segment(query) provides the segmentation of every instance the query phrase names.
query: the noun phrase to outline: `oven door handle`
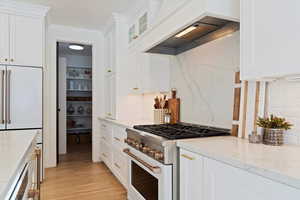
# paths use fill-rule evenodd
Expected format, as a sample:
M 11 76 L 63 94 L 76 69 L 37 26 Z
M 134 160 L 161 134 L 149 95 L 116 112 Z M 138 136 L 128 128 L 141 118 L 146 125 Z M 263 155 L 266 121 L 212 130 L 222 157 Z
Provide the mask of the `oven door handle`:
M 135 155 L 131 153 L 129 149 L 124 149 L 123 152 L 130 156 L 132 158 L 137 161 L 151 171 L 156 174 L 160 174 L 161 172 L 161 168 L 157 166 L 153 166 L 149 164 Z

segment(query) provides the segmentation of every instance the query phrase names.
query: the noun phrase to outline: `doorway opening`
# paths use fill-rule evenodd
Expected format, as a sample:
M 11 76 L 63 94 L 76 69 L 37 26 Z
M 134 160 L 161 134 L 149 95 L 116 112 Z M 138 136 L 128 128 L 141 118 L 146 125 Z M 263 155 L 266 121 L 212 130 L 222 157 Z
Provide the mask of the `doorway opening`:
M 57 135 L 57 164 L 65 162 L 80 161 L 92 161 L 92 78 L 92 45 L 77 44 L 66 42 L 57 42 L 57 120 L 57 128 L 58 126 Z

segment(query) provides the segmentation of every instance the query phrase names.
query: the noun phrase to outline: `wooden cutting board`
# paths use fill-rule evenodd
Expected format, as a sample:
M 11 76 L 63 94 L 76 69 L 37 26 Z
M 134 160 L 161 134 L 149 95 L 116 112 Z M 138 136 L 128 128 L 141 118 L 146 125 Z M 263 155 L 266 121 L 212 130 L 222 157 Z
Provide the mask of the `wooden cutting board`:
M 168 99 L 168 107 L 171 114 L 171 124 L 178 123 L 180 120 L 180 99 L 178 98 L 173 98 L 175 99 L 171 98 L 173 99 Z

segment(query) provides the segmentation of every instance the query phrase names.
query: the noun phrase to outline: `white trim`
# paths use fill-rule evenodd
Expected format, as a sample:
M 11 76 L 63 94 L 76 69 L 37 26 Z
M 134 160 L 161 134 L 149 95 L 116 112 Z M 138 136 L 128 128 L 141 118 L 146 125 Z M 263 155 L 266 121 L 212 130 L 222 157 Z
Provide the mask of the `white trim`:
M 101 32 L 58 25 L 51 25 L 48 27 L 47 38 L 47 65 L 45 68 L 45 80 L 44 117 L 44 135 L 45 157 L 45 167 L 56 167 L 56 145 L 57 141 L 56 134 L 56 95 L 57 97 L 56 88 L 56 70 L 56 42 L 75 42 L 83 44 L 88 44 L 93 46 L 92 50 L 93 52 L 93 90 L 93 127 L 92 135 L 93 139 L 93 161 L 95 162 L 99 161 L 95 153 L 99 151 L 96 138 L 99 131 L 98 128 L 98 122 L 97 117 L 104 116 L 104 98 L 104 78 L 103 47 L 103 36 Z
M 19 15 L 35 17 L 45 17 L 50 9 L 49 7 L 38 5 L 25 3 L 9 0 L 0 0 L 0 12 L 3 13 L 11 14 L 15 15 Z

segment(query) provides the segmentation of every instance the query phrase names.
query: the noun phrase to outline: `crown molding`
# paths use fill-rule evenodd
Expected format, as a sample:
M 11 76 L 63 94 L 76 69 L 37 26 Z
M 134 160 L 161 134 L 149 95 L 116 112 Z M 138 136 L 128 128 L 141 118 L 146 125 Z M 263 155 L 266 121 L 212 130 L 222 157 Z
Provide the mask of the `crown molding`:
M 11 0 L 0 0 L 0 12 L 3 13 L 18 15 L 28 16 L 35 17 L 45 17 L 50 9 L 50 7 L 43 6 L 39 5 L 25 3 L 13 1 Z

